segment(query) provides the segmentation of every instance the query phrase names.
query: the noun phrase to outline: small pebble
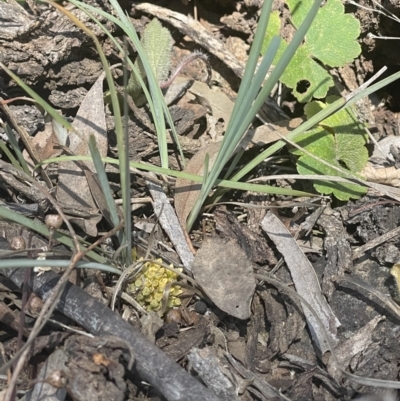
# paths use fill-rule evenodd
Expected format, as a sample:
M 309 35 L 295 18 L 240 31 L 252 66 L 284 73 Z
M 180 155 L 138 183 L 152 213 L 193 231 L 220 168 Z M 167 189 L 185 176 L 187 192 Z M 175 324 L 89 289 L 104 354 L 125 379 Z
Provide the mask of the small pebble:
M 200 314 L 203 315 L 206 313 L 207 309 L 207 305 L 202 301 L 197 301 L 194 306 L 195 311 Z

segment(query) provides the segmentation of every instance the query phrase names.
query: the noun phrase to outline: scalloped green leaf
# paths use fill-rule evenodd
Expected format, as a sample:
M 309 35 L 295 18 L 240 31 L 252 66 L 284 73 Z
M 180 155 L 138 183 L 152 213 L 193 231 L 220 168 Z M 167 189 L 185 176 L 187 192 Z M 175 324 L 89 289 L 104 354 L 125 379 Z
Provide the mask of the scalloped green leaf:
M 360 54 L 361 48 L 357 40 L 360 33 L 360 25 L 358 20 L 349 14 L 344 14 L 344 8 L 340 0 L 327 0 L 326 4 L 321 8 L 307 33 L 304 44 L 300 46 L 282 76 L 280 81 L 293 90 L 293 93 L 300 102 L 307 102 L 313 98 L 324 98 L 329 90 L 334 84 L 333 80 L 329 74 L 319 63 L 332 67 L 338 67 L 350 62 Z M 304 19 L 314 0 L 286 0 L 292 15 L 292 21 L 295 27 L 299 26 Z M 281 22 L 278 11 L 272 13 L 262 48 L 262 54 L 264 54 L 273 36 L 280 33 Z M 279 59 L 288 44 L 283 40 L 275 60 Z
M 295 142 L 310 153 L 335 166 L 355 174 L 359 173 L 366 165 L 368 158 L 368 152 L 366 148 L 366 137 L 364 128 L 358 121 L 355 115 L 350 108 L 339 112 L 322 121 L 318 127 L 305 133 L 296 136 Z M 358 198 L 366 193 L 366 188 L 356 184 L 352 184 L 315 180 L 314 186 L 317 191 L 323 194 L 334 194 L 338 199 L 347 201 L 351 198 Z M 294 150 L 293 153 L 300 156 L 297 162 L 297 169 L 300 174 L 323 175 L 340 176 L 348 179 L 345 175 L 305 154 L 299 150 Z M 327 105 L 317 100 L 306 105 L 305 109 L 307 117 L 309 118 Z M 329 97 L 328 103 L 333 102 L 337 98 Z
M 361 48 L 357 40 L 360 34 L 360 24 L 358 20 L 350 14 L 345 14 L 344 6 L 340 0 L 328 0 L 326 4 L 320 9 L 311 26 L 307 33 L 305 46 L 309 51 L 311 55 L 330 67 L 340 67 L 350 62 L 360 54 Z M 295 26 L 298 28 L 306 16 L 313 3 L 313 0 L 288 0 L 287 3 L 291 12 L 293 21 Z

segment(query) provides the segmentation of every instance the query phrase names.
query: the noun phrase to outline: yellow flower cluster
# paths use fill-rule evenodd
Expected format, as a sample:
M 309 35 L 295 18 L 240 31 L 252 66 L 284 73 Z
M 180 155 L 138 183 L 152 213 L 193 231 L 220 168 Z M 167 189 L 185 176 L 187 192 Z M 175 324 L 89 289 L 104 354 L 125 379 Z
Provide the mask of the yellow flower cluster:
M 128 291 L 134 295 L 137 302 L 141 305 L 148 311 L 160 311 L 162 304 L 165 289 L 168 284 L 177 281 L 178 275 L 171 271 L 166 269 L 161 266 L 162 260 L 158 258 L 157 260 L 145 263 L 139 275 L 135 277 L 135 281 L 128 285 Z M 169 289 L 167 304 L 167 310 L 175 306 L 179 306 L 181 303 L 179 296 L 183 292 L 180 285 L 174 284 Z M 170 265 L 171 269 L 174 266 Z

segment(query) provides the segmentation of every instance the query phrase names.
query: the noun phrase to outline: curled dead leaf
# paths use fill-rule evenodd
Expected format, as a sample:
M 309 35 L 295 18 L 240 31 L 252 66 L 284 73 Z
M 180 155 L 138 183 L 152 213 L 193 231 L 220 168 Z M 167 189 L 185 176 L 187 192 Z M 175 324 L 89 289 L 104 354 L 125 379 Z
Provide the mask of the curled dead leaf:
M 389 185 L 396 187 L 400 187 L 400 169 L 396 169 L 394 166 L 390 167 L 382 168 L 375 168 L 373 165 L 369 164 L 363 169 L 362 173 L 365 177 L 367 181 L 372 182 Z
M 186 221 L 195 203 L 201 188 L 201 183 L 192 181 L 187 179 L 178 178 L 176 182 L 175 191 L 175 207 L 178 218 L 182 227 L 186 232 Z M 209 157 L 209 169 L 212 168 L 221 145 L 221 142 L 212 143 L 203 148 L 194 156 L 190 160 L 186 166 L 185 172 L 202 176 L 204 169 L 204 163 L 207 153 Z

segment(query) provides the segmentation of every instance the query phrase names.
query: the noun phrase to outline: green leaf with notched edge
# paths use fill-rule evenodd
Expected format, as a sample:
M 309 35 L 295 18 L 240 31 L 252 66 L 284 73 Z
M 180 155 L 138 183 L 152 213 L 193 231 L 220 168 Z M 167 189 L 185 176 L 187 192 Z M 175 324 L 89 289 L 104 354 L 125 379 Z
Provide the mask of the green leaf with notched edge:
M 293 93 L 300 102 L 307 102 L 313 98 L 325 98 L 329 88 L 335 84 L 328 72 L 319 63 L 332 67 L 338 67 L 350 62 L 360 54 L 361 48 L 357 41 L 360 31 L 360 24 L 351 14 L 344 14 L 344 9 L 341 0 L 327 0 L 326 4 L 320 9 L 306 36 L 304 44 L 300 46 L 281 78 L 281 82 L 293 89 Z M 314 0 L 286 0 L 291 12 L 291 20 L 295 27 L 300 26 L 312 4 Z M 281 21 L 278 10 L 271 15 L 261 54 L 264 54 L 273 36 L 280 34 Z M 287 46 L 286 42 L 282 41 L 275 60 L 278 60 Z M 299 87 L 301 83 L 305 84 Z
M 307 33 L 305 47 L 309 49 L 310 54 L 328 66 L 333 67 L 340 67 L 350 62 L 360 54 L 361 48 L 357 40 L 360 33 L 360 24 L 358 20 L 350 14 L 345 14 L 343 5 L 341 0 L 328 0 L 324 6 L 320 9 L 309 30 Z M 291 11 L 294 24 L 297 28 L 302 23 L 312 5 L 314 0 L 288 0 L 287 3 Z
M 368 152 L 366 148 L 366 138 L 365 131 L 350 108 L 339 112 L 322 121 L 317 128 L 299 135 L 294 140 L 297 144 L 312 154 L 335 166 L 348 171 L 354 174 L 359 173 L 366 165 L 368 158 Z M 358 198 L 367 192 L 365 188 L 356 184 L 351 184 L 335 182 L 328 182 L 321 180 L 315 180 L 314 186 L 317 191 L 323 194 L 334 194 L 339 200 L 348 200 L 351 198 Z M 305 154 L 300 150 L 297 149 L 292 152 L 300 157 L 297 162 L 297 169 L 300 174 L 324 175 L 339 176 L 347 178 L 347 176 Z M 318 101 L 314 101 L 305 106 L 305 111 L 308 119 L 322 109 L 327 105 Z M 336 97 L 328 97 L 328 103 L 331 103 L 337 99 Z

